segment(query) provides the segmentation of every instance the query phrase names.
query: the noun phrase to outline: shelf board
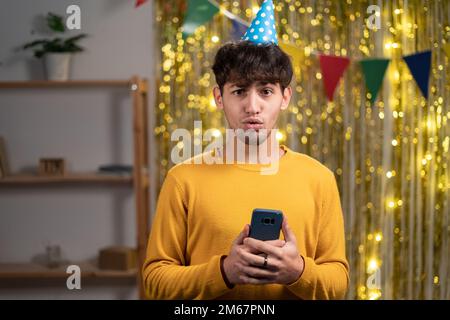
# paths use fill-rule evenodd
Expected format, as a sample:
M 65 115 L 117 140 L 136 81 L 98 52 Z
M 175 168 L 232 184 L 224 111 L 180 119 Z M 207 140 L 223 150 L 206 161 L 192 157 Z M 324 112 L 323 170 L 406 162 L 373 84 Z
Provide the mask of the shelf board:
M 131 175 L 119 176 L 121 175 L 112 175 L 89 173 L 83 174 L 67 174 L 63 176 L 43 176 L 28 174 L 29 175 L 21 174 L 13 175 L 4 177 L 0 179 L 0 185 L 31 184 L 64 183 L 116 183 L 131 184 L 133 179 Z
M 131 80 L 70 80 L 66 81 L 0 81 L 0 88 L 45 88 L 68 87 L 129 87 L 133 84 Z
M 5 280 L 46 279 L 67 279 L 70 274 L 66 273 L 67 266 L 64 266 L 52 269 L 46 267 L 41 265 L 29 263 L 0 263 L 0 279 Z M 134 279 L 137 275 L 137 269 L 128 270 L 126 271 L 106 270 L 102 270 L 90 263 L 86 262 L 72 264 L 79 265 L 82 279 Z

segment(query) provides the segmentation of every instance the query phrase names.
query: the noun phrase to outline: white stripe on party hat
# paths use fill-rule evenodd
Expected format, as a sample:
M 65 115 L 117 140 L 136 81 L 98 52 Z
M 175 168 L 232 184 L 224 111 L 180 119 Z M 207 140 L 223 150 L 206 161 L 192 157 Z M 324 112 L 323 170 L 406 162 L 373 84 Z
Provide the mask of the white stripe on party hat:
M 278 45 L 278 43 L 275 26 L 274 11 L 274 6 L 272 0 L 265 0 L 262 4 L 255 18 L 250 26 L 242 38 L 242 40 L 247 40 L 258 44 L 273 43 Z

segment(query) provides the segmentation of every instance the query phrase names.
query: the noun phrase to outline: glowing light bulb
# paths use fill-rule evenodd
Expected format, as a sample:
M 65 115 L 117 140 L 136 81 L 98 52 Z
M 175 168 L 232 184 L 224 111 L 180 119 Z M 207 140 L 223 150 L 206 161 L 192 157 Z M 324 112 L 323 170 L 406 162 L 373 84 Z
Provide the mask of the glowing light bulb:
M 222 136 L 221 135 L 221 134 L 220 130 L 216 129 L 213 129 L 212 135 L 217 138 L 218 137 Z
M 367 270 L 368 273 L 372 273 L 376 271 L 378 269 L 379 265 L 378 260 L 375 258 L 373 258 L 369 260 Z
M 378 291 L 370 291 L 368 295 L 368 299 L 371 300 L 376 300 L 380 298 L 381 297 L 381 293 Z
M 276 139 L 279 141 L 283 139 L 283 134 L 279 131 L 277 131 L 276 134 Z

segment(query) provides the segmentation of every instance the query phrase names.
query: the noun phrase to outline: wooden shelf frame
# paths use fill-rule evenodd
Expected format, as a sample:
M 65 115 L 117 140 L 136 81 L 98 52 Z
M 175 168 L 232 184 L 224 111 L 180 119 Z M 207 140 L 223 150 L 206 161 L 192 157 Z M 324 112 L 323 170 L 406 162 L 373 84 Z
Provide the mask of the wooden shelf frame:
M 87 173 L 83 174 L 79 173 L 77 174 L 68 174 L 61 176 L 47 176 L 20 174 L 7 176 L 0 179 L 0 186 L 22 185 L 47 184 L 72 183 L 103 183 L 126 184 L 131 184 L 134 178 L 130 175 L 112 175 L 91 173 Z
M 14 89 L 37 88 L 74 88 L 78 87 L 82 88 L 91 87 L 132 87 L 132 85 L 136 85 L 139 83 L 133 82 L 133 78 L 129 80 L 80 80 L 58 81 L 6 81 L 0 82 L 0 89 Z M 139 81 L 139 78 L 135 78 Z
M 134 274 L 137 279 L 140 298 L 145 298 L 143 287 L 143 282 L 141 270 L 145 259 L 147 241 L 149 233 L 150 216 L 149 173 L 149 145 L 148 136 L 149 132 L 148 91 L 148 80 L 135 76 L 125 80 L 80 80 L 58 81 L 12 81 L 0 82 L 0 89 L 5 89 L 80 88 L 115 87 L 123 87 L 129 89 L 132 102 L 133 136 L 134 156 L 132 177 L 114 177 L 96 174 L 71 174 L 67 176 L 58 178 L 54 177 L 19 176 L 11 176 L 0 180 L 0 186 L 52 183 L 78 183 L 82 182 L 95 183 L 132 183 L 135 201 L 137 238 L 138 269 Z M 0 267 L 0 280 L 12 276 Z M 104 272 L 93 272 L 92 276 L 105 276 Z M 27 272 L 15 275 L 27 277 Z M 42 271 L 44 278 L 47 273 L 52 271 Z
M 38 264 L 28 263 L 0 263 L 0 274 L 2 275 L 1 279 L 10 279 L 18 281 L 26 279 L 40 279 L 44 278 L 61 279 L 66 279 L 70 275 L 66 273 L 67 265 L 65 265 L 55 268 L 49 268 Z M 70 264 L 76 265 L 80 267 L 81 275 L 82 279 L 94 278 L 111 279 L 127 279 L 136 277 L 137 269 L 123 271 L 113 270 L 103 270 L 91 263 L 87 262 L 75 262 Z

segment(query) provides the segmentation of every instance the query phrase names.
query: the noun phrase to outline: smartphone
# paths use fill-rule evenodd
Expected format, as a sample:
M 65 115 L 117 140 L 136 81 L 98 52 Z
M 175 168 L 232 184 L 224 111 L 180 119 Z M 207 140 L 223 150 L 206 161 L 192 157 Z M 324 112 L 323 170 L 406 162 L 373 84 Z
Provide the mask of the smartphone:
M 283 217 L 282 211 L 278 210 L 256 208 L 253 210 L 251 222 L 250 229 L 249 237 L 264 241 L 269 240 L 274 240 L 279 239 L 280 233 Z

